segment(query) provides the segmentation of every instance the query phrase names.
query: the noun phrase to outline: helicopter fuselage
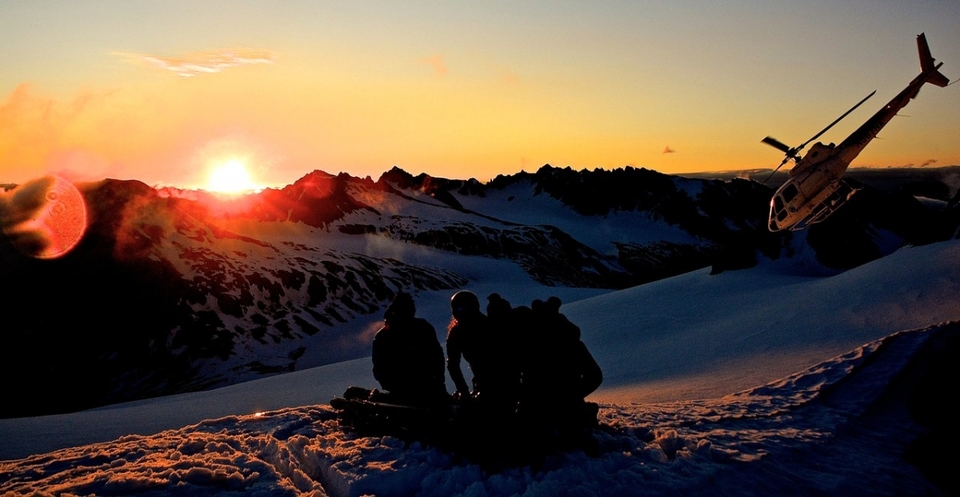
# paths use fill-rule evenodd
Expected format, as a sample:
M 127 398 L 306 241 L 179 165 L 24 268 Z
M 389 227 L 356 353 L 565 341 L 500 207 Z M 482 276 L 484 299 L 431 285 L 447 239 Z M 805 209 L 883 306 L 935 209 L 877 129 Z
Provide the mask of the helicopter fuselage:
M 921 87 L 927 82 L 942 87 L 950 82 L 938 70 L 942 63 L 935 65 L 923 33 L 917 37 L 922 72 L 910 82 L 901 92 L 838 145 L 816 142 L 802 158 L 797 158 L 795 149 L 786 150 L 789 157 L 794 158 L 798 164 L 790 170 L 788 180 L 776 191 L 771 200 L 768 227 L 771 232 L 800 229 L 825 219 L 843 204 L 854 192 L 840 179 L 850 164 L 890 120 L 918 94 Z M 782 151 L 787 147 L 769 137 L 765 141 L 773 141 Z
M 826 201 L 841 189 L 840 179 L 850 163 L 837 153 L 838 149 L 832 143 L 827 145 L 817 142 L 796 166 L 790 170 L 789 179 L 777 191 L 770 202 L 769 228 L 772 232 L 787 229 L 798 229 L 813 223 L 804 223 L 808 218 L 812 218 L 817 207 L 830 208 L 829 212 L 821 211 L 828 215 L 847 199 L 845 197 L 833 206 L 827 206 Z

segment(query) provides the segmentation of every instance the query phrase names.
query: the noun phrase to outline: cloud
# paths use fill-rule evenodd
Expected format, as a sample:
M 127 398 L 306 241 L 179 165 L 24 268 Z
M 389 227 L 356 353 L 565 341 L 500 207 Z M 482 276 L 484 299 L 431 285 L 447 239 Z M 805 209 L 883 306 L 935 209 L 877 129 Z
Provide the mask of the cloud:
M 441 55 L 434 55 L 430 57 L 421 58 L 421 62 L 431 66 L 434 70 L 436 77 L 442 77 L 447 74 L 448 70 Z
M 161 69 L 172 71 L 184 78 L 194 77 L 198 75 L 218 73 L 226 69 L 245 65 L 266 64 L 275 64 L 273 53 L 261 50 L 238 49 L 234 50 L 208 51 L 190 54 L 180 57 L 167 57 L 154 55 L 119 52 L 116 54 L 135 61 L 144 62 Z
M 66 102 L 36 93 L 28 84 L 21 84 L 4 100 L 0 102 L 0 182 L 20 182 L 53 173 L 75 180 L 102 179 L 95 176 L 109 171 L 109 164 L 101 157 L 79 145 L 92 136 L 84 130 L 91 129 L 97 130 L 94 137 L 115 136 L 108 129 L 102 118 L 103 114 L 97 112 L 105 103 L 120 100 L 110 92 L 99 93 L 84 91 Z M 125 142 L 120 142 L 116 148 L 121 148 Z
M 665 154 L 670 154 L 675 153 L 675 150 L 669 147 L 670 146 L 665 146 L 665 147 L 662 153 Z
M 920 164 L 910 163 L 899 165 L 894 164 L 886 166 L 886 168 L 921 168 L 934 165 L 939 161 L 936 159 L 930 159 Z M 868 167 L 873 167 L 871 166 L 865 166 Z

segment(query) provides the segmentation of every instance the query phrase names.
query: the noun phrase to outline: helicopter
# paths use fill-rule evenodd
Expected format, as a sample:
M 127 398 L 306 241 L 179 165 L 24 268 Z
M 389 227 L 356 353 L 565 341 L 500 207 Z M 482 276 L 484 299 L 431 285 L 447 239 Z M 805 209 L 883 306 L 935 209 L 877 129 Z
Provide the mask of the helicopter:
M 901 92 L 838 145 L 816 142 L 801 159 L 800 152 L 808 144 L 822 135 L 876 93 L 874 91 L 810 139 L 796 147 L 791 147 L 768 135 L 761 141 L 785 153 L 785 158 L 766 179 L 764 183 L 791 159 L 796 164 L 789 172 L 789 179 L 777 189 L 770 202 L 768 227 L 771 232 L 786 230 L 800 230 L 826 219 L 848 200 L 856 191 L 841 178 L 849 165 L 888 122 L 918 94 L 921 87 L 927 82 L 940 87 L 948 86 L 949 80 L 938 71 L 943 63 L 935 64 L 924 34 L 917 35 L 921 72 Z

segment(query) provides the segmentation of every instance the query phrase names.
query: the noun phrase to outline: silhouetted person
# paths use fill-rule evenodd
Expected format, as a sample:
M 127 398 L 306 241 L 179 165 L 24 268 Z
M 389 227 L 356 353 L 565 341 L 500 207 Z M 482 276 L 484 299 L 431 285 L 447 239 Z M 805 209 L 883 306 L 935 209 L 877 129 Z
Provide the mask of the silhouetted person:
M 479 301 L 476 295 L 468 291 L 459 291 L 451 299 L 451 309 L 452 317 L 447 338 L 447 367 L 458 393 L 453 394 L 462 398 L 473 397 L 485 408 L 504 414 L 511 413 L 515 410 L 519 381 L 519 371 L 514 364 L 513 349 L 517 345 L 509 343 L 506 330 L 496 328 L 488 317 L 481 312 Z M 461 369 L 461 357 L 467 361 L 473 374 L 471 392 Z
M 515 412 L 520 395 L 521 387 L 521 374 L 520 365 L 521 357 L 525 350 L 527 330 L 522 316 L 526 308 L 513 309 L 509 302 L 496 293 L 492 293 L 488 297 L 487 314 L 490 326 L 491 343 L 495 351 L 493 359 L 496 363 L 494 379 L 497 399 L 504 411 Z
M 535 300 L 531 307 L 532 333 L 526 355 L 521 363 L 522 377 L 522 392 L 520 410 L 533 421 L 552 422 L 563 424 L 574 423 L 581 419 L 587 409 L 584 398 L 597 389 L 602 382 L 602 371 L 580 338 L 580 329 L 559 312 L 561 301 L 556 297 L 552 297 L 546 302 Z
M 412 297 L 404 292 L 399 292 L 385 312 L 385 322 L 374 338 L 372 356 L 374 377 L 388 393 L 388 399 L 393 402 L 416 405 L 422 405 L 442 402 L 448 396 L 445 385 L 443 351 L 433 326 L 423 319 L 415 317 L 416 309 Z
M 496 293 L 492 293 L 487 297 L 488 303 L 486 310 L 488 318 L 495 321 L 504 321 L 509 319 L 512 308 L 509 302 Z

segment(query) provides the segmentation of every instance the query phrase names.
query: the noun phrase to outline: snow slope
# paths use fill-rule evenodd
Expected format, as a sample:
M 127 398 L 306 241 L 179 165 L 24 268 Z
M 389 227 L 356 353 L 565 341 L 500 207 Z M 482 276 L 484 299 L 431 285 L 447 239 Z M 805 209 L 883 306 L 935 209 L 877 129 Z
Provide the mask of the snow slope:
M 569 452 L 552 456 L 539 467 L 521 466 L 494 473 L 439 450 L 389 437 L 359 437 L 341 429 L 326 401 L 351 384 L 375 386 L 365 359 L 245 383 L 207 392 L 155 399 L 60 416 L 0 420 L 0 457 L 11 460 L 0 463 L 0 491 L 91 494 L 204 495 L 223 493 L 277 495 L 768 495 L 773 494 L 934 495 L 947 493 L 902 456 L 925 430 L 906 412 L 907 395 L 931 383 L 916 371 L 939 343 L 958 334 L 960 311 L 960 241 L 909 248 L 837 276 L 814 278 L 785 277 L 776 262 L 715 276 L 699 271 L 646 285 L 568 303 L 561 310 L 583 329 L 583 337 L 605 372 L 605 385 L 596 395 L 605 428 L 595 435 L 600 453 Z M 421 308 L 439 328 L 442 305 L 430 304 Z M 504 452 L 525 444 L 523 439 L 504 441 Z M 422 294 L 419 299 L 443 301 L 443 295 Z M 507 295 L 515 303 L 525 303 L 519 296 Z

